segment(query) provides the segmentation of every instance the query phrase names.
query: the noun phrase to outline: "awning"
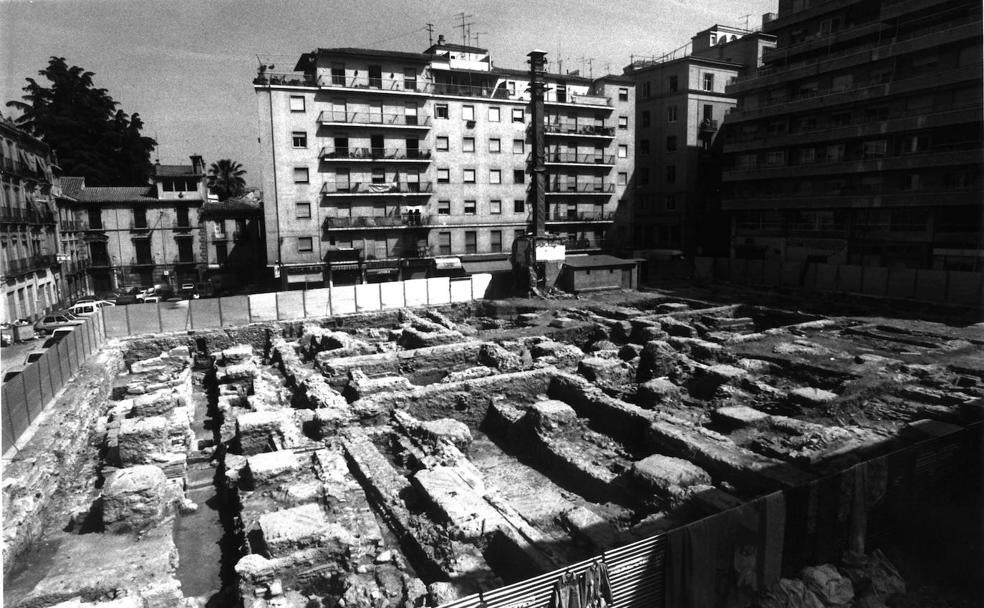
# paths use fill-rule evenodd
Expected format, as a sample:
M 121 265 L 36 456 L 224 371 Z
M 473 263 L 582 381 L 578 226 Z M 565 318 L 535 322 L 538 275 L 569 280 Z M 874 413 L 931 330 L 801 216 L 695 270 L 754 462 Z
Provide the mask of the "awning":
M 354 270 L 357 271 L 360 267 L 358 262 L 330 262 L 329 264 L 331 271 L 350 271 Z
M 371 268 L 366 271 L 367 275 L 391 275 L 396 273 L 400 270 L 397 268 Z
M 462 268 L 462 263 L 459 257 L 447 257 L 443 258 L 434 258 L 434 268 L 437 270 L 445 270 L 458 269 Z
M 311 273 L 307 274 L 288 274 L 287 279 L 288 283 L 305 283 L 303 282 L 318 283 L 323 282 L 324 278 L 321 273 Z
M 512 271 L 512 263 L 508 260 L 490 260 L 488 261 L 469 261 L 463 262 L 463 267 L 468 274 L 484 273 L 507 272 Z

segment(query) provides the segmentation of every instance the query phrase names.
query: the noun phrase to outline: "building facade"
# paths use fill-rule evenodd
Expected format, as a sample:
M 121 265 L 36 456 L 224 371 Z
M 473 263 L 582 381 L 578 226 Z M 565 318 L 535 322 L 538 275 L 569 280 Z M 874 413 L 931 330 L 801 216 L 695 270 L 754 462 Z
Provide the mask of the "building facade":
M 722 242 L 727 253 L 728 223 L 718 216 L 719 149 L 715 143 L 721 124 L 737 102 L 725 89 L 747 70 L 757 68 L 765 50 L 776 46 L 772 35 L 716 25 L 693 36 L 687 52 L 650 61 L 636 61 L 624 70 L 635 79 L 637 96 L 636 109 L 637 146 L 635 180 L 635 203 L 632 240 L 637 256 L 670 251 L 683 253 L 688 257 L 698 254 L 709 255 Z
M 727 88 L 738 100 L 737 110 L 729 115 L 726 137 L 723 206 L 733 217 L 732 254 L 737 257 L 979 271 L 982 267 L 982 10 L 980 0 L 841 0 L 834 2 L 780 0 L 778 18 L 765 25 L 765 31 L 778 37 L 778 47 L 765 55 L 763 67 Z
M 218 293 L 241 291 L 267 284 L 265 231 L 263 225 L 263 212 L 262 201 L 252 193 L 246 196 L 225 201 L 209 200 L 203 206 L 200 213 L 203 227 L 203 248 L 202 257 L 204 272 L 202 279 L 207 291 Z
M 62 293 L 67 303 L 71 302 L 84 295 L 91 293 L 91 281 L 88 273 L 89 259 L 89 246 L 85 239 L 85 228 L 86 210 L 78 200 L 78 195 L 85 181 L 80 177 L 55 177 L 52 190 L 56 208 L 58 226 L 59 260 L 61 265 Z
M 204 162 L 200 156 L 191 156 L 192 165 L 156 165 L 151 185 L 135 187 L 81 187 L 77 199 L 85 209 L 85 240 L 88 244 L 90 261 L 88 270 L 95 293 L 107 293 L 135 286 L 146 287 L 164 283 L 177 287 L 186 282 L 199 283 L 204 270 L 202 254 L 204 249 L 203 230 L 200 211 L 207 198 L 207 192 Z
M 460 263 L 462 271 L 508 268 L 507 258 L 515 235 L 525 233 L 530 222 L 528 157 L 530 153 L 528 71 L 495 68 L 486 49 L 445 43 L 442 38 L 422 54 L 362 49 L 323 49 L 302 55 L 293 74 L 273 74 L 261 71 L 255 81 L 263 160 L 267 261 L 286 285 L 315 282 L 344 283 L 417 277 Z M 606 249 L 616 242 L 616 214 L 627 209 L 634 148 L 634 92 L 630 80 L 623 77 L 588 79 L 575 75 L 550 75 L 547 109 L 548 230 L 567 236 L 568 251 L 586 253 Z
M 0 264 L 2 268 L 4 301 L 0 311 L 0 322 L 10 322 L 20 319 L 35 320 L 60 304 L 64 297 L 61 291 L 61 270 L 58 259 L 58 228 L 52 191 L 53 167 L 50 150 L 48 146 L 15 126 L 9 119 L 0 116 Z

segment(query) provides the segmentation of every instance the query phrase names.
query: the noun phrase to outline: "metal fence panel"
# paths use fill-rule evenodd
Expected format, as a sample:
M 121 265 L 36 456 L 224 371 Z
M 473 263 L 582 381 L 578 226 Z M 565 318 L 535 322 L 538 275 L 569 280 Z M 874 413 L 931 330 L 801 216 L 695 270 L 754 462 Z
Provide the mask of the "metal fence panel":
M 77 349 L 77 342 L 74 331 L 62 340 L 61 344 L 65 345 L 67 351 L 67 355 L 69 363 L 70 375 L 74 375 L 78 370 L 80 366 L 80 362 Z
M 863 275 L 861 266 L 849 265 L 840 265 L 838 272 L 838 288 L 842 291 L 853 293 L 861 293 L 863 287 L 862 283 Z
M 37 361 L 40 378 L 40 386 L 42 403 L 46 404 L 50 402 L 55 393 L 52 383 L 52 378 L 49 360 L 43 356 Z
M 228 296 L 219 298 L 219 307 L 221 326 L 225 327 L 230 326 L 241 326 L 249 324 L 249 304 L 247 296 L 239 295 L 234 296 Z
M 249 300 L 250 318 L 252 322 L 265 321 L 275 321 L 278 319 L 277 306 L 277 293 L 262 293 L 248 295 Z
M 128 323 L 128 313 L 130 306 L 122 306 L 108 307 L 103 309 L 103 318 L 105 333 L 106 337 L 117 338 L 126 337 L 130 335 Z
M 380 299 L 381 307 L 385 309 L 397 308 L 401 308 L 405 306 L 404 293 L 404 282 L 387 282 L 379 284 L 380 292 Z
M 57 349 L 49 349 L 46 353 L 43 358 L 46 361 L 54 391 L 56 393 L 61 390 L 68 378 L 63 375 L 60 359 Z
M 405 304 L 408 307 L 422 306 L 427 305 L 427 279 L 412 279 L 403 282 L 404 286 Z
M 40 366 L 35 362 L 27 366 L 20 375 L 23 379 L 26 396 L 26 400 L 29 422 L 34 420 L 41 412 L 45 404 L 43 400 L 40 385 Z
M 192 329 L 204 329 L 217 328 L 221 326 L 219 303 L 218 299 L 188 300 L 190 324 Z
M 379 284 L 373 284 L 361 284 L 355 286 L 355 295 L 356 307 L 358 312 L 368 312 L 379 311 L 381 308 L 381 300 Z
M 471 279 L 458 279 L 450 281 L 450 297 L 452 302 L 469 302 L 472 298 L 472 283 Z
M 730 260 L 730 281 L 736 283 L 743 284 L 747 282 L 747 263 L 746 259 L 736 258 Z
M 332 289 L 331 296 L 332 316 L 343 314 L 349 314 L 357 312 L 356 305 L 356 293 L 354 284 L 347 286 L 337 286 Z
M 130 335 L 137 335 L 149 333 L 157 333 L 161 332 L 161 321 L 157 303 L 142 303 L 140 304 L 133 304 L 125 306 L 127 307 Z
M 714 259 L 709 257 L 696 257 L 694 267 L 695 278 L 699 280 L 713 280 Z
M 5 441 L 12 445 L 23 433 L 29 425 L 29 418 L 25 393 L 24 377 L 23 372 L 3 384 L 3 400 L 2 404 L 3 416 L 2 424 L 5 430 L 3 434 Z M 5 444 L 4 451 L 8 448 Z
M 915 294 L 916 271 L 914 269 L 900 268 L 889 268 L 887 287 L 887 294 L 889 297 L 903 299 L 912 299 Z
M 327 317 L 331 316 L 331 303 L 333 295 L 333 290 L 329 288 L 310 289 L 304 293 L 304 311 L 306 317 Z
M 69 351 L 67 345 L 62 341 L 57 344 L 53 349 L 49 349 L 49 351 L 54 350 L 56 354 L 62 377 L 66 383 L 72 374 L 68 353 Z
M 289 291 L 287 292 L 276 292 L 276 296 L 278 320 L 297 320 L 303 318 L 304 312 L 304 294 L 300 291 Z
M 427 294 L 428 304 L 433 305 L 437 305 L 450 303 L 451 298 L 450 293 L 450 279 L 447 277 L 436 277 L 427 279 Z
M 82 329 L 80 325 L 72 331 L 70 338 L 75 350 L 77 365 L 80 367 L 86 356 L 84 345 L 82 341 Z
M 182 332 L 191 329 L 189 320 L 190 304 L 190 300 L 179 300 L 181 301 L 162 303 L 160 305 L 160 323 L 164 332 Z
M 981 283 L 982 277 L 981 273 L 958 271 L 949 271 L 947 301 L 949 304 L 973 307 L 979 307 L 981 303 Z
M 746 281 L 748 285 L 758 286 L 762 285 L 764 281 L 764 260 L 746 260 Z
M 772 286 L 776 286 L 781 283 L 782 261 L 775 259 L 764 260 L 763 269 L 763 281 L 765 285 Z

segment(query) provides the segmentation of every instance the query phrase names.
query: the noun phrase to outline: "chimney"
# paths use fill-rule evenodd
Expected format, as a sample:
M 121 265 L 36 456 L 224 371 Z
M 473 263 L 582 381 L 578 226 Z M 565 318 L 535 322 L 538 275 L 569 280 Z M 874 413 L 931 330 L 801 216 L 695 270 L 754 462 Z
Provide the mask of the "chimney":
M 769 12 L 762 15 L 762 23 L 763 27 L 768 24 L 777 19 L 777 14 L 773 12 Z
M 199 155 L 191 155 L 190 157 L 194 174 L 205 174 L 205 169 L 203 157 Z
M 437 46 L 444 46 L 446 43 L 445 38 L 443 34 L 439 34 L 437 42 Z

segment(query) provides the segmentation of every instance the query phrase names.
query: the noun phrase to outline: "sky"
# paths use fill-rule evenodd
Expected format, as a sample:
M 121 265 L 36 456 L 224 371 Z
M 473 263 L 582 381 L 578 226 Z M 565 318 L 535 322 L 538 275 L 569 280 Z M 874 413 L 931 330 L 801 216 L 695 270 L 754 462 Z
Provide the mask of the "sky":
M 472 35 L 478 34 L 478 45 L 489 49 L 495 66 L 525 69 L 526 53 L 535 48 L 546 50 L 548 61 L 564 60 L 564 70 L 580 69 L 586 75 L 591 57 L 591 74 L 620 73 L 631 57 L 661 55 L 687 43 L 692 35 L 715 24 L 741 26 L 758 27 L 763 13 L 775 11 L 779 0 L 475 0 L 468 2 L 445 0 L 0 0 L 0 102 L 20 98 L 26 77 L 35 75 L 53 54 L 95 73 L 95 85 L 106 89 L 128 114 L 139 113 L 146 124 L 144 133 L 158 140 L 157 156 L 162 163 L 187 163 L 189 154 L 202 154 L 208 163 L 228 157 L 245 165 L 248 185 L 261 184 L 260 152 L 257 140 L 257 104 L 251 82 L 260 58 L 280 70 L 291 69 L 301 53 L 321 47 L 363 47 L 420 52 L 428 46 L 427 22 L 434 24 L 434 38 L 442 32 L 449 42 L 462 42 L 458 13 L 466 13 Z M 0 112 L 11 116 L 13 109 L 2 106 Z

